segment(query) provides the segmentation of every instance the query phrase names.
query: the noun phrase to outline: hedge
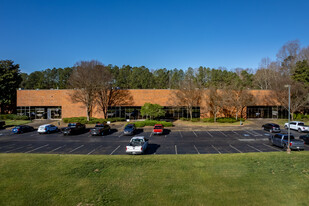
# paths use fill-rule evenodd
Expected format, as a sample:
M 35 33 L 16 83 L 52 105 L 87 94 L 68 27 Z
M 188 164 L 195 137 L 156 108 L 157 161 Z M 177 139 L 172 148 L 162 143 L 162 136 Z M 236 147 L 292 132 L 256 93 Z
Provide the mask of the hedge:
M 309 120 L 309 115 L 305 114 L 297 113 L 299 114 L 293 114 L 293 120 L 299 120 L 297 121 L 301 120 L 299 121 L 305 120 Z
M 156 124 L 161 124 L 165 127 L 171 127 L 173 126 L 172 122 L 161 121 L 151 120 L 147 120 L 143 121 L 138 121 L 133 123 L 136 127 L 152 126 L 154 126 Z M 131 124 L 132 124 L 132 123 L 128 123 Z
M 125 118 L 117 118 L 119 117 L 113 118 L 104 119 L 102 118 L 95 118 L 91 117 L 89 122 L 88 120 L 87 122 L 87 118 L 85 117 L 74 117 L 70 118 L 64 118 L 62 119 L 64 123 L 77 122 L 84 124 L 91 124 L 100 123 L 104 123 L 108 121 L 113 122 L 121 121 L 125 121 Z
M 29 118 L 30 117 L 22 115 L 10 114 L 1 114 L 0 117 L 1 120 L 28 120 Z

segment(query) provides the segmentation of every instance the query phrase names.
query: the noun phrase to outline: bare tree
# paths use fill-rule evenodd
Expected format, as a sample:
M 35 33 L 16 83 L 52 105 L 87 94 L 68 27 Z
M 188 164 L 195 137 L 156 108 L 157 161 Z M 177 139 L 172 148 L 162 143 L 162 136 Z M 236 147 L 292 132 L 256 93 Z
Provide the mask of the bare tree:
M 218 113 L 222 111 L 225 106 L 226 108 L 226 102 L 224 98 L 223 99 L 223 95 L 222 91 L 221 91 L 214 87 L 210 87 L 207 91 L 205 99 L 206 101 L 208 111 L 213 114 L 214 118 L 214 122 L 216 122 L 217 117 Z
M 291 75 L 295 66 L 295 65 L 298 60 L 300 49 L 300 45 L 298 40 L 293 40 L 295 41 L 290 41 L 283 45 L 277 54 L 277 58 L 281 65 L 281 70 L 282 74 L 287 75 Z
M 191 80 L 183 80 L 181 84 L 182 86 L 170 97 L 170 101 L 174 103 L 178 106 L 184 106 L 188 109 L 190 116 L 191 121 L 192 119 L 193 107 L 196 106 L 200 105 L 201 100 L 202 96 L 202 90 L 198 84 L 195 81 Z
M 240 87 L 233 87 L 225 90 L 224 94 L 226 101 L 225 99 L 226 105 L 230 108 L 234 108 L 235 115 L 236 121 L 238 118 L 239 113 L 241 118 L 243 117 L 243 111 L 245 107 L 250 105 L 253 104 L 253 95 L 248 91 L 250 90 L 246 90 Z
M 103 65 L 99 62 L 95 60 L 90 60 L 92 61 L 81 61 L 76 63 L 74 67 L 73 72 L 70 77 L 69 82 L 69 87 L 75 90 L 72 92 L 71 98 L 73 102 L 79 102 L 83 104 L 86 109 L 87 116 L 87 120 L 89 121 L 93 108 L 95 101 L 97 89 L 100 84 L 102 75 L 97 75 L 99 74 Z

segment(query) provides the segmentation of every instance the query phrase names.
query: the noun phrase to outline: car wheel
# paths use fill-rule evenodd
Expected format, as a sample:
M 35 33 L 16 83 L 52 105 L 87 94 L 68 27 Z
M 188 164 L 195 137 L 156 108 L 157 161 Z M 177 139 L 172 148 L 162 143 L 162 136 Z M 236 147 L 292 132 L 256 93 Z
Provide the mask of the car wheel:
M 300 128 L 298 128 L 298 132 L 301 133 L 302 132 Z
M 289 128 L 285 125 L 284 128 L 287 129 Z

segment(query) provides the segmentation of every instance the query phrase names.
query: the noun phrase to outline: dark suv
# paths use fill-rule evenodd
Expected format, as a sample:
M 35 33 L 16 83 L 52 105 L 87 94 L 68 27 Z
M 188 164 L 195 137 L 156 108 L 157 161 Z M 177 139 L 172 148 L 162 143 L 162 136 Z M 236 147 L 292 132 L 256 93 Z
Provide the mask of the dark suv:
M 272 133 L 275 132 L 281 132 L 280 127 L 279 125 L 272 123 L 268 123 L 263 125 L 262 126 L 263 129 Z

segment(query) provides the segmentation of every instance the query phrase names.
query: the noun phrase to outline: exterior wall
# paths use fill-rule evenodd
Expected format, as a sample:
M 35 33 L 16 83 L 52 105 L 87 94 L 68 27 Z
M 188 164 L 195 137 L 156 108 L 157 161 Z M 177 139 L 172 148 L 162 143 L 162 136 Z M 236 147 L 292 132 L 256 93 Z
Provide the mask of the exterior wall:
M 28 106 L 62 106 L 62 118 L 73 117 L 86 116 L 86 110 L 84 106 L 80 103 L 72 103 L 70 96 L 75 90 L 17 90 L 17 107 Z M 172 98 L 173 94 L 176 90 L 162 89 L 134 89 L 132 90 L 128 90 L 132 98 L 132 102 L 128 106 L 143 106 L 147 102 L 158 104 L 162 106 L 175 106 L 175 102 Z M 274 100 L 272 91 L 268 90 L 251 90 L 251 92 L 255 98 L 255 105 L 264 106 L 275 106 L 279 105 L 278 101 Z M 200 106 L 201 108 L 200 112 L 202 117 L 209 117 L 210 113 L 208 112 L 205 99 L 208 96 L 204 95 L 204 97 Z M 95 117 L 102 118 L 103 116 L 101 112 L 98 112 L 96 108 L 94 108 L 93 115 Z M 206 95 L 206 89 L 205 92 Z

